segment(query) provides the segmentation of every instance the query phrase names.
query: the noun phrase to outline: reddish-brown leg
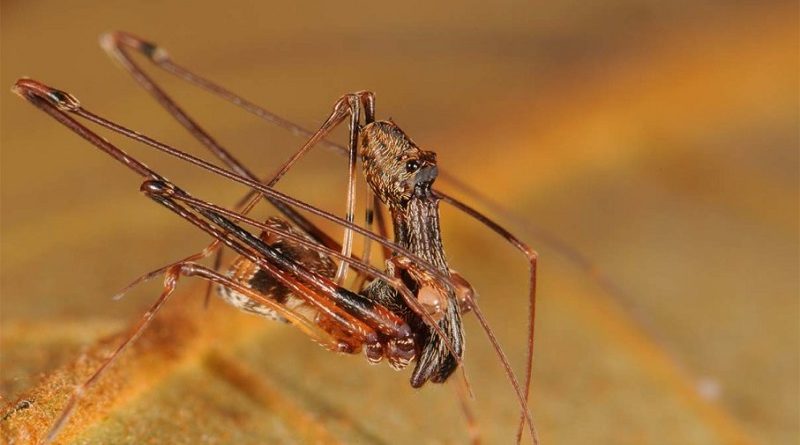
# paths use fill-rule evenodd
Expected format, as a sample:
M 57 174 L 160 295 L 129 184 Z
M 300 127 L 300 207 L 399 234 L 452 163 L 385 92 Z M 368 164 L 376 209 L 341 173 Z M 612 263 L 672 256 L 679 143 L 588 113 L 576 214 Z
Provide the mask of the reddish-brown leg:
M 101 47 L 124 69 L 180 123 L 215 155 L 234 171 L 243 176 L 253 180 L 257 179 L 247 168 L 213 138 L 170 97 L 128 54 L 128 50 L 134 50 L 145 56 L 157 66 L 184 80 L 194 84 L 270 122 L 281 126 L 298 135 L 314 138 L 315 134 L 279 117 L 212 82 L 197 75 L 173 63 L 165 50 L 154 44 L 129 33 L 121 32 L 112 32 L 101 36 Z M 328 247 L 335 248 L 335 242 L 290 208 L 273 201 L 273 204 L 298 226 Z M 350 159 L 349 168 L 347 220 L 352 222 L 352 210 L 354 206 L 354 150 L 357 128 L 351 120 L 351 139 L 347 150 Z M 374 122 L 375 112 L 374 95 L 369 92 L 354 93 L 364 106 L 366 123 Z M 305 150 L 301 149 L 268 181 L 262 181 L 272 187 Z M 342 252 L 349 257 L 352 232 L 346 228 Z M 341 284 L 347 271 L 343 262 L 337 272 L 337 282 Z M 219 255 L 215 260 L 215 265 L 222 264 Z M 350 105 L 353 112 L 358 104 L 354 103 Z M 331 145 L 322 139 L 323 145 Z
M 101 37 L 101 45 L 143 88 L 156 98 L 158 102 L 200 141 L 235 172 L 250 179 L 257 180 L 255 176 L 204 130 L 183 110 L 131 59 L 126 50 L 133 49 L 142 53 L 155 63 L 163 67 L 172 66 L 165 50 L 128 33 L 116 32 L 107 34 Z M 362 101 L 368 109 L 367 116 L 368 123 L 374 119 L 374 96 L 367 92 L 362 92 L 346 96 L 351 118 L 350 127 L 348 183 L 346 220 L 352 223 L 355 204 L 355 168 L 356 162 L 360 105 Z M 285 163 L 266 185 L 272 187 L 304 153 L 325 136 L 340 121 L 334 110 L 334 115 L 310 138 L 308 142 Z M 273 202 L 283 213 L 299 226 L 328 246 L 332 245 L 331 240 L 326 240 L 327 235 L 312 227 L 311 223 L 280 203 Z M 342 253 L 349 258 L 352 248 L 352 230 L 345 228 L 342 246 Z M 341 285 L 346 277 L 347 263 L 341 262 L 334 281 Z M 190 78 L 200 81 L 196 76 L 190 75 Z M 216 259 L 215 264 L 219 264 L 222 259 Z
M 365 228 L 367 230 L 372 231 L 374 219 L 375 205 L 375 195 L 367 185 L 366 191 Z M 369 265 L 371 258 L 371 249 L 372 245 L 369 239 L 365 238 L 363 242 L 361 260 Z M 353 287 L 359 293 L 363 290 L 368 278 L 366 274 L 359 272 L 354 282 Z
M 128 335 L 116 349 L 87 380 L 74 389 L 66 405 L 46 436 L 44 443 L 50 443 L 65 425 L 78 403 L 83 397 L 87 390 L 97 382 L 105 371 L 115 362 L 122 352 L 138 338 L 172 295 L 181 276 L 197 276 L 211 281 L 218 285 L 227 287 L 255 300 L 259 303 L 268 307 L 288 320 L 306 334 L 327 349 L 340 352 L 351 347 L 352 338 L 347 338 L 345 343 L 332 337 L 306 319 L 298 315 L 269 299 L 234 281 L 198 264 L 192 263 L 181 263 L 171 266 L 164 274 L 164 285 L 161 295 L 151 307 L 134 326 Z
M 534 330 L 536 311 L 536 299 L 537 267 L 538 253 L 501 226 L 476 210 L 464 203 L 443 193 L 436 191 L 437 196 L 443 201 L 451 205 L 475 219 L 498 234 L 513 245 L 525 255 L 530 265 L 529 288 L 528 338 L 528 345 L 525 376 L 524 393 L 527 402 L 531 386 L 534 346 Z M 488 330 L 487 326 L 476 302 L 472 300 L 470 304 L 481 324 Z M 522 414 L 517 434 L 517 441 L 520 441 L 526 418 L 525 413 Z M 535 426 L 531 425 L 534 442 L 538 442 Z
M 220 242 L 215 240 L 201 251 L 186 257 L 180 260 L 161 267 L 144 274 L 138 277 L 112 297 L 112 299 L 116 300 L 120 299 L 132 289 L 136 286 L 163 274 L 172 267 L 185 263 L 199 261 L 208 257 L 220 248 Z M 208 298 L 208 293 L 206 296 L 206 301 Z
M 480 426 L 477 418 L 472 408 L 472 404 L 470 398 L 470 391 L 465 380 L 458 379 L 454 384 L 455 391 L 463 414 L 467 425 L 467 430 L 470 442 L 473 445 L 479 445 L 481 442 Z
M 182 125 L 197 139 L 237 174 L 246 178 L 256 181 L 258 177 L 236 158 L 207 132 L 192 118 L 148 75 L 129 56 L 127 50 L 132 49 L 138 51 L 146 56 L 156 64 L 165 63 L 169 66 L 167 53 L 162 49 L 131 34 L 122 32 L 115 32 L 102 35 L 100 40 L 102 48 L 150 94 Z M 297 226 L 326 246 L 332 247 L 337 244 L 335 240 L 319 229 L 304 217 L 283 202 L 267 197 L 269 201 L 290 220 Z M 311 137 L 314 133 L 308 132 L 304 136 Z

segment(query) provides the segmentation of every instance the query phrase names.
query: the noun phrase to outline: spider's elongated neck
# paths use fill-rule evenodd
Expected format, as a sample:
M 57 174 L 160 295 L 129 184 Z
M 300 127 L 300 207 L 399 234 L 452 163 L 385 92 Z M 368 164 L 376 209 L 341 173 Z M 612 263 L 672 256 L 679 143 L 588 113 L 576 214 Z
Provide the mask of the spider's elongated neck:
M 441 239 L 438 206 L 438 201 L 431 192 L 421 194 L 415 194 L 404 207 L 392 207 L 392 214 L 396 242 L 430 263 L 443 273 L 448 275 L 448 266 L 445 256 Z
M 441 240 L 438 209 L 438 201 L 427 188 L 426 193 L 415 193 L 405 206 L 392 208 L 392 212 L 396 242 L 427 261 L 445 275 L 450 275 Z M 442 338 L 437 335 L 433 335 L 431 330 L 424 326 L 421 320 L 417 319 L 414 323 L 420 331 L 425 333 L 421 338 L 423 346 L 411 377 L 411 386 L 420 387 L 428 380 L 438 383 L 444 382 L 457 367 L 457 360 L 449 352 Z M 450 344 L 460 357 L 463 353 L 463 334 L 458 306 L 453 293 L 449 292 L 449 301 L 439 325 Z

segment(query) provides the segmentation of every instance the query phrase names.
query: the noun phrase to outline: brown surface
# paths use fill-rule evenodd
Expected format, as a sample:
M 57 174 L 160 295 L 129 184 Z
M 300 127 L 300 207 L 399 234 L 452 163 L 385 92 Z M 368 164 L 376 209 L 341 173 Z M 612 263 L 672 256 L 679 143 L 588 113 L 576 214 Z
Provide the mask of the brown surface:
M 533 404 L 544 443 L 796 443 L 798 436 L 798 37 L 796 4 L 775 2 L 735 8 L 712 2 L 614 3 L 384 7 L 372 4 L 349 10 L 341 4 L 298 6 L 254 4 L 213 8 L 78 2 L 2 2 L 2 86 L 25 74 L 74 93 L 90 109 L 179 146 L 203 153 L 94 44 L 100 31 L 123 28 L 159 42 L 179 61 L 304 125 L 317 126 L 339 94 L 368 87 L 378 93 L 378 116 L 393 117 L 421 146 L 438 151 L 444 169 L 482 189 L 526 223 L 550 231 L 588 256 L 623 289 L 622 295 L 611 295 L 541 238 L 515 226 L 542 254 L 541 297 Z M 139 195 L 137 179 L 12 95 L 0 93 L 2 210 L 0 346 L 0 396 L 13 405 L 19 395 L 34 395 L 34 405 L 3 420 L 3 438 L 18 437 L 22 428 L 39 432 L 62 404 L 65 388 L 92 369 L 93 359 L 115 344 L 113 334 L 144 310 L 157 292 L 153 284 L 116 303 L 107 298 L 136 275 L 201 247 L 205 239 Z M 210 312 L 202 311 L 197 285 L 186 285 L 169 310 L 104 381 L 65 433 L 77 443 L 302 443 L 333 438 L 345 442 L 464 442 L 466 435 L 452 389 L 431 387 L 413 392 L 405 375 L 323 351 L 291 329 L 238 314 L 214 300 Z M 471 280 L 508 353 L 522 365 L 525 269 L 519 256 L 465 218 L 445 212 L 445 242 L 454 265 Z M 184 104 L 259 172 L 270 172 L 300 142 L 172 81 Z M 509 443 L 516 417 L 514 399 L 474 321 L 468 321 L 467 367 L 477 394 L 476 408 L 489 443 Z M 341 213 L 345 161 L 320 151 L 288 176 L 280 188 Z M 190 191 L 218 202 L 231 202 L 242 190 L 140 149 L 136 153 Z

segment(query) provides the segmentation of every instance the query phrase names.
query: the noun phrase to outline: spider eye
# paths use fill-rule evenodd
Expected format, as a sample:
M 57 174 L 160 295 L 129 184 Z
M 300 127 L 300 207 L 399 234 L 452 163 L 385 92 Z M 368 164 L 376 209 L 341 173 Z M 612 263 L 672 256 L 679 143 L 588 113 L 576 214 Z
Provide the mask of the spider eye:
M 413 159 L 408 161 L 407 160 L 405 167 L 407 173 L 412 173 L 416 171 L 420 168 L 420 165 L 418 160 Z

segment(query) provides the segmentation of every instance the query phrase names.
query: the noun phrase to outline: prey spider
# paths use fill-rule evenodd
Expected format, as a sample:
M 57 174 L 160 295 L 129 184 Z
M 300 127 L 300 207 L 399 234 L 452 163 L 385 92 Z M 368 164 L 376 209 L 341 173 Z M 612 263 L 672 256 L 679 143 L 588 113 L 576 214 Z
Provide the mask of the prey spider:
M 101 36 L 102 47 L 185 128 L 226 165 L 227 170 L 106 119 L 84 108 L 74 96 L 31 79 L 18 79 L 12 91 L 145 179 L 140 190 L 148 197 L 212 237 L 212 243 L 200 252 L 144 275 L 124 289 L 163 274 L 163 292 L 117 348 L 85 382 L 77 387 L 43 441 L 51 442 L 68 421 L 79 400 L 145 328 L 172 295 L 181 277 L 199 277 L 215 287 L 223 300 L 241 310 L 290 323 L 328 350 L 351 354 L 362 352 L 371 364 L 386 360 L 392 368 L 402 369 L 414 362 L 410 380 L 411 387 L 447 381 L 462 364 L 464 350 L 462 316 L 473 312 L 491 342 L 519 401 L 521 411 L 517 442 L 526 426 L 535 444 L 539 441 L 527 401 L 531 383 L 537 254 L 507 230 L 464 203 L 432 187 L 440 174 L 435 153 L 420 148 L 391 120 L 376 120 L 374 93 L 365 90 L 345 95 L 335 102 L 332 112 L 315 133 L 285 120 L 218 85 L 174 63 L 164 49 L 128 33 L 114 32 Z M 476 292 L 465 278 L 449 267 L 440 236 L 439 202 L 446 203 L 482 223 L 519 249 L 530 263 L 528 349 L 524 381 L 519 382 L 476 301 Z M 158 67 L 222 98 L 263 119 L 308 139 L 271 177 L 261 180 L 195 122 L 131 57 L 129 51 L 139 52 Z M 252 189 L 232 210 L 197 198 L 87 128 L 75 118 L 81 118 Z M 275 190 L 274 186 L 310 148 L 323 145 L 340 150 L 348 157 L 348 181 L 345 217 L 341 218 Z M 369 189 L 364 227 L 354 224 L 357 167 L 360 160 Z M 246 216 L 262 198 L 270 202 L 284 216 L 260 222 Z M 332 222 L 344 228 L 341 241 L 335 239 L 302 215 L 298 209 Z M 347 121 L 350 135 L 345 147 L 325 140 L 331 131 Z M 369 242 L 381 245 L 386 269 L 380 270 L 371 265 Z M 227 247 L 238 254 L 227 271 L 221 272 L 221 247 Z M 360 256 L 352 251 L 354 233 L 364 237 L 366 246 Z M 213 268 L 197 261 L 216 254 Z M 350 286 L 345 284 L 352 269 L 358 274 Z M 394 240 L 386 239 L 390 218 Z M 258 236 L 245 229 L 246 225 L 259 230 Z M 383 208 L 387 208 L 391 218 L 384 217 Z

